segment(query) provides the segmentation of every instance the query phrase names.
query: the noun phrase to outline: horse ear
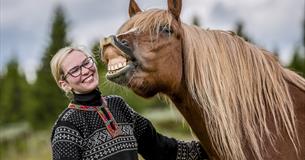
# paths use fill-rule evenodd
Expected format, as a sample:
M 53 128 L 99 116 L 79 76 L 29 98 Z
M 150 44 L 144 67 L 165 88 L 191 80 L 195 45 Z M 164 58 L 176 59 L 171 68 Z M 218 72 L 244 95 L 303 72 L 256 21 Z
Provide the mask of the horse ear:
M 136 0 L 130 0 L 129 7 L 129 16 L 131 17 L 135 15 L 136 13 L 141 12 L 143 12 L 141 10 L 135 1 Z
M 176 19 L 177 20 L 181 19 L 180 18 L 180 14 L 182 6 L 182 0 L 168 0 L 168 10 L 169 10 L 172 15 L 173 13 L 173 15 Z

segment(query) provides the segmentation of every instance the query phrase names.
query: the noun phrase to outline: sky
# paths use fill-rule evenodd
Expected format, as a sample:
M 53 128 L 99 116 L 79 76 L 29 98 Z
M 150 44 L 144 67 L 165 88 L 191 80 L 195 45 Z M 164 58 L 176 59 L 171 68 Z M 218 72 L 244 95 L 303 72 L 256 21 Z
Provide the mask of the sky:
M 75 44 L 85 45 L 90 49 L 94 42 L 103 37 L 116 33 L 117 29 L 128 19 L 128 6 L 129 0 L 0 0 L 0 73 L 4 73 L 7 62 L 13 58 L 17 58 L 20 65 L 21 72 L 24 72 L 29 81 L 33 81 L 36 77 L 35 73 L 40 64 L 43 53 L 48 44 L 54 10 L 57 5 L 61 5 L 65 9 L 65 13 L 68 24 L 68 39 Z M 193 17 L 198 16 L 202 28 L 218 29 L 225 30 L 234 30 L 238 21 L 243 22 L 245 32 L 257 45 L 270 51 L 278 50 L 281 62 L 286 65 L 290 60 L 292 52 L 297 45 L 301 45 L 302 39 L 302 25 L 304 18 L 305 0 L 182 0 L 181 20 L 187 24 L 191 24 Z M 142 10 L 153 8 L 167 9 L 167 0 L 136 0 Z

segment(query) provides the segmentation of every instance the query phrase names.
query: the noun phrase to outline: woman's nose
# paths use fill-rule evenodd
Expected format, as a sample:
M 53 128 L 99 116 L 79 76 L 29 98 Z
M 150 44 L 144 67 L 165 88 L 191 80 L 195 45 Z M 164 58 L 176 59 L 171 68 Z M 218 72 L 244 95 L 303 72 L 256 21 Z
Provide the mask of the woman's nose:
M 81 73 L 82 75 L 86 75 L 89 74 L 89 73 L 91 70 L 85 67 L 82 67 L 81 69 Z

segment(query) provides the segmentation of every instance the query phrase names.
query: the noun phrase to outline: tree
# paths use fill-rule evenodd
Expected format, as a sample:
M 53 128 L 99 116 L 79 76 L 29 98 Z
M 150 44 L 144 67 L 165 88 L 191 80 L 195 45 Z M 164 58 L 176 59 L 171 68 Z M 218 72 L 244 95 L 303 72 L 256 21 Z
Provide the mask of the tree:
M 49 63 L 53 55 L 61 48 L 68 45 L 69 43 L 67 39 L 67 35 L 66 31 L 67 29 L 67 25 L 65 17 L 63 8 L 59 6 L 55 9 L 55 14 L 52 25 L 50 36 L 50 42 L 43 55 L 41 66 L 37 72 L 37 79 L 34 85 L 34 93 L 35 99 L 37 103 L 33 108 L 35 114 L 31 117 L 31 121 L 35 128 L 42 128 L 47 127 L 51 124 L 53 124 L 57 117 L 60 112 L 66 107 L 68 102 L 62 91 L 59 89 L 52 76 L 50 67 Z
M 236 34 L 239 35 L 239 36 L 244 38 L 244 40 L 247 40 L 245 41 L 251 42 L 251 40 L 248 36 L 244 31 L 244 26 L 243 22 L 239 21 L 238 21 L 236 25 Z
M 26 107 L 26 100 L 25 98 L 28 90 L 28 84 L 26 80 L 25 76 L 18 71 L 18 63 L 15 57 L 8 63 L 6 73 L 1 76 L 1 85 L 0 104 L 1 108 L 0 117 L 0 126 L 5 124 L 23 121 L 26 119 L 26 115 L 25 111 Z
M 303 35 L 301 47 L 297 46 L 298 47 L 295 47 L 292 60 L 288 66 L 290 68 L 298 73 L 304 77 L 305 77 L 305 18 L 304 18 L 302 26 L 303 28 Z
M 299 48 L 295 48 L 293 55 L 292 61 L 290 62 L 289 67 L 290 68 L 298 73 L 304 77 L 305 73 L 303 69 L 304 67 L 304 56 L 303 58 L 299 51 L 301 50 Z
M 192 24 L 198 26 L 200 26 L 200 22 L 199 17 L 195 15 L 192 20 Z

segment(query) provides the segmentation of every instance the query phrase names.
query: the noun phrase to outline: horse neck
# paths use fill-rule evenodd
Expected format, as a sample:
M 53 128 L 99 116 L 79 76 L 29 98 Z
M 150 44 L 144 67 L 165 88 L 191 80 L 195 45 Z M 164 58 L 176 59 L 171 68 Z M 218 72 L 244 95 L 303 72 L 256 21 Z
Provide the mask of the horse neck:
M 172 95 L 170 97 L 171 101 L 175 104 L 176 107 L 180 112 L 191 127 L 192 129 L 201 141 L 201 136 L 207 133 L 205 130 L 206 130 L 206 128 L 203 116 L 201 113 L 202 113 L 198 104 L 196 104 L 187 90 L 184 90 L 184 88 L 182 92 L 181 90 L 178 94 Z
M 176 92 L 171 94 L 167 94 L 176 107 L 180 112 L 188 123 L 192 129 L 192 130 L 200 141 L 204 149 L 209 155 L 209 157 L 214 157 L 212 158 L 218 159 L 215 151 L 212 147 L 212 144 L 210 140 L 208 134 L 207 136 L 206 124 L 203 117 L 202 112 L 199 106 L 194 100 L 191 95 L 188 91 L 187 86 L 182 84 Z

